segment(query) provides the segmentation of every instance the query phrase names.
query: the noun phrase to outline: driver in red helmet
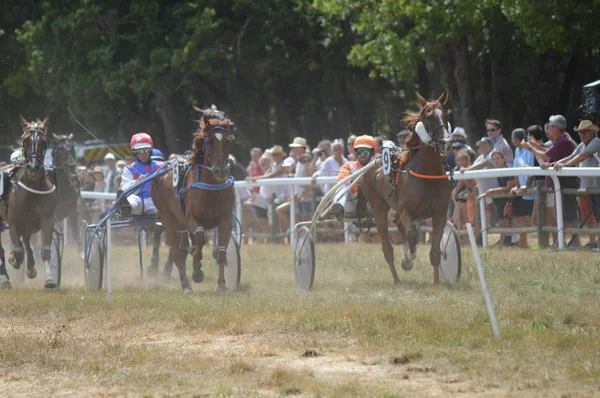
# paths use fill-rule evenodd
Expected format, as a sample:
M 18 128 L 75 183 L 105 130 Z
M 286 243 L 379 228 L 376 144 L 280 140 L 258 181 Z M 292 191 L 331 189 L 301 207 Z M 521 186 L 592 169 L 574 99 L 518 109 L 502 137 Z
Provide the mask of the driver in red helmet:
M 159 168 L 160 164 L 151 159 L 152 152 L 154 145 L 152 138 L 146 133 L 138 133 L 133 135 L 130 143 L 130 147 L 137 160 L 124 168 L 121 179 L 121 183 L 118 194 L 130 188 L 141 178 L 153 172 Z M 129 213 L 135 215 L 152 215 L 157 214 L 157 210 L 152 201 L 150 193 L 151 181 L 141 186 L 138 190 L 127 197 L 128 207 L 126 202 L 121 209 L 121 214 L 125 216 Z M 130 206 L 130 210 L 126 209 Z

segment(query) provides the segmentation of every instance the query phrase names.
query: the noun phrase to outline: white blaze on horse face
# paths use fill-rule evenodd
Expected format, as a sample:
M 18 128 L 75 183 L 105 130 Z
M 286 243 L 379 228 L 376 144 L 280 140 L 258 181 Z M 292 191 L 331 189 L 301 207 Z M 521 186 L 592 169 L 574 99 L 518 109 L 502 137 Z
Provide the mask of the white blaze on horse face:
M 437 108 L 435 110 L 435 114 L 437 115 L 439 123 L 443 126 L 443 137 L 445 137 L 449 135 L 449 132 L 446 124 L 444 124 L 443 119 L 443 113 L 441 109 Z
M 219 141 L 222 141 L 223 137 L 222 133 L 216 133 L 214 134 L 215 138 Z

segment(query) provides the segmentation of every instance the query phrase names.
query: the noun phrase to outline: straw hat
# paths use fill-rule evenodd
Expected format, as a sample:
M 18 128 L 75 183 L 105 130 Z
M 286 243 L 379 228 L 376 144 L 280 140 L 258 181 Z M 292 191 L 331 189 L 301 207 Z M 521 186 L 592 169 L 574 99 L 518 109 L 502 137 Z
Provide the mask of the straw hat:
M 301 137 L 296 137 L 292 140 L 294 141 L 288 145 L 290 148 L 307 147 L 307 141 L 305 138 Z
M 270 153 L 273 155 L 281 154 L 284 156 L 286 156 L 287 155 L 285 151 L 283 150 L 282 146 L 278 145 L 274 145 L 271 149 L 270 147 Z
M 573 129 L 576 131 L 581 131 L 590 130 L 597 133 L 600 128 L 600 127 L 599 127 L 589 120 L 581 120 L 578 126 Z

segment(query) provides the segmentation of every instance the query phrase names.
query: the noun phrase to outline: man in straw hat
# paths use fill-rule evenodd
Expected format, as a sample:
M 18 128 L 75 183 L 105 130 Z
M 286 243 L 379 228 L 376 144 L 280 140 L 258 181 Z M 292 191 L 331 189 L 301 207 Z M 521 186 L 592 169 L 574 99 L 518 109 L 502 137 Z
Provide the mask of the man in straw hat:
M 564 167 L 569 167 L 578 165 L 580 167 L 599 167 L 599 161 L 598 154 L 600 151 L 600 138 L 596 137 L 600 128 L 589 120 L 583 120 L 574 129 L 580 136 L 581 142 L 572 153 L 572 154 L 554 163 L 554 169 L 559 170 Z M 580 177 L 580 188 L 589 189 L 600 189 L 600 177 Z M 591 210 L 596 220 L 600 220 L 600 195 L 589 195 L 589 201 L 591 206 Z M 580 202 L 583 202 L 587 200 L 584 196 L 579 196 Z

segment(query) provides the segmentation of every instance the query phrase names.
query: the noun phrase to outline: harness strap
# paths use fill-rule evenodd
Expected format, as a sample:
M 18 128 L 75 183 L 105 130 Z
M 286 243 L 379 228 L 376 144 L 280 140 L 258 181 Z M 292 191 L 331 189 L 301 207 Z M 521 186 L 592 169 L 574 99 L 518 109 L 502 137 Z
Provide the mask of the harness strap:
M 43 195 L 52 193 L 53 192 L 56 190 L 56 186 L 54 184 L 49 190 L 43 191 L 36 190 L 25 185 L 22 181 L 18 181 L 18 183 L 16 183 L 24 189 L 32 193 Z
M 415 172 L 411 170 L 409 170 L 408 173 L 413 176 L 418 178 L 427 179 L 432 179 L 437 180 L 448 179 L 448 175 L 445 174 L 441 175 L 430 175 L 420 174 Z

